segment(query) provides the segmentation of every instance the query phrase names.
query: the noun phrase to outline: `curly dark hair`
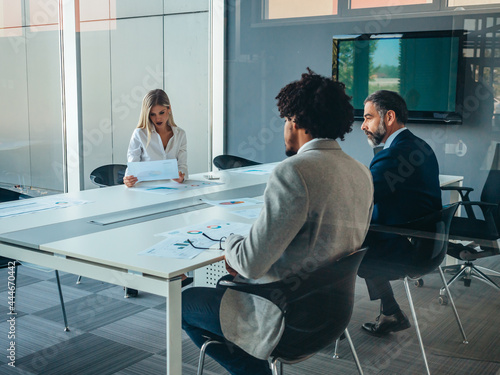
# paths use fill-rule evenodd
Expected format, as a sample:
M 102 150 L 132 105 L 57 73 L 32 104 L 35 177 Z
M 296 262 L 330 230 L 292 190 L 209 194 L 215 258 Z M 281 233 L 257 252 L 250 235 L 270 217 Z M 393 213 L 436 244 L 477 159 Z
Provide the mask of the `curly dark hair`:
M 280 112 L 281 117 L 291 118 L 295 117 L 295 122 L 299 128 L 303 128 L 312 135 L 313 138 L 327 138 L 344 140 L 344 135 L 352 131 L 352 125 L 354 121 L 354 112 L 353 107 L 350 102 L 351 98 L 345 93 L 345 85 L 341 82 L 336 82 L 329 78 L 321 76 L 313 72 L 311 69 L 307 68 L 308 72 L 301 75 L 301 79 L 284 86 L 276 97 L 278 101 L 277 105 Z

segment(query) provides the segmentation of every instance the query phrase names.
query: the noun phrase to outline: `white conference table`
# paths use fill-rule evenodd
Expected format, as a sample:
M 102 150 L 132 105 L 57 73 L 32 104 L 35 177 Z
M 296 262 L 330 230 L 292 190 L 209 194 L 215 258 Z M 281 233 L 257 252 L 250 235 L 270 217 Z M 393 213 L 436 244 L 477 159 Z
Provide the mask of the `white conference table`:
M 166 374 L 177 375 L 182 373 L 181 330 L 181 274 L 221 260 L 223 252 L 216 250 L 208 250 L 192 259 L 176 259 L 137 255 L 164 238 L 154 235 L 170 230 L 216 218 L 224 220 L 250 223 L 251 220 L 230 213 L 231 209 L 212 206 L 200 201 L 201 198 L 216 200 L 262 196 L 269 174 L 261 175 L 242 173 L 233 170 L 214 173 L 221 179 L 208 181 L 200 174 L 191 176 L 189 181 L 223 182 L 223 184 L 167 195 L 134 191 L 122 185 L 67 194 L 67 198 L 92 201 L 86 204 L 5 218 L 0 218 L 0 255 L 26 262 L 118 285 L 125 286 L 166 297 Z M 256 169 L 248 167 L 238 171 Z
M 223 184 L 169 195 L 161 195 L 134 191 L 123 186 L 117 186 L 66 194 L 69 198 L 92 201 L 87 204 L 0 219 L 0 255 L 121 286 L 125 286 L 166 297 L 166 374 L 171 375 L 182 374 L 181 325 L 181 274 L 222 260 L 222 251 L 208 250 L 192 259 L 177 259 L 143 256 L 137 254 L 163 239 L 155 234 L 214 219 L 249 223 L 253 221 L 231 213 L 232 209 L 210 206 L 200 201 L 201 198 L 216 200 L 249 197 L 258 197 L 262 195 L 269 175 L 248 174 L 233 170 L 216 172 Z M 441 185 L 460 184 L 463 178 L 456 176 L 440 176 Z M 190 180 L 207 181 L 202 174 L 190 176 Z M 256 168 L 255 166 L 238 169 L 242 171 Z M 99 221 L 100 225 L 91 221 Z

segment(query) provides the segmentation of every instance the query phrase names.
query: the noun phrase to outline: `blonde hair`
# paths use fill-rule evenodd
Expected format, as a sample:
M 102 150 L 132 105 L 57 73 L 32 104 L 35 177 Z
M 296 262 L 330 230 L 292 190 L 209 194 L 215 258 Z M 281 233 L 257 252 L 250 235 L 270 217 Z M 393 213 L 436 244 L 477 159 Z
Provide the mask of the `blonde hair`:
M 151 138 L 152 129 L 154 129 L 154 125 L 150 119 L 150 114 L 151 110 L 154 106 L 158 105 L 166 107 L 170 109 L 169 117 L 167 121 L 167 125 L 173 127 L 177 126 L 174 121 L 173 114 L 171 108 L 170 101 L 168 96 L 163 90 L 159 89 L 155 89 L 148 92 L 143 99 L 141 111 L 137 128 L 146 129 L 147 133 L 147 142 L 146 147 L 148 146 Z

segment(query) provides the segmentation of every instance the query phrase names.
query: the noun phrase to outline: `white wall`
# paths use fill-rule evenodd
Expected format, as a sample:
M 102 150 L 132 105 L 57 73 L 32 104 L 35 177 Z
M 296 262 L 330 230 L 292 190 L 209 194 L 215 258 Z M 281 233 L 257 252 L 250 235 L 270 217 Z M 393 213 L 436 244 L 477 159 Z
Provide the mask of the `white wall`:
M 115 11 L 111 5 L 111 21 L 86 22 L 81 32 L 82 80 L 82 107 L 84 150 L 84 176 L 85 188 L 94 188 L 88 177 L 92 170 L 101 165 L 113 163 L 126 164 L 126 154 L 130 137 L 138 122 L 143 97 L 150 89 L 163 88 L 170 98 L 176 123 L 186 131 L 188 140 L 188 165 L 190 173 L 206 171 L 209 167 L 209 93 L 208 89 L 210 46 L 208 0 L 191 2 L 150 0 L 145 3 L 127 0 L 117 0 Z M 119 18 L 113 21 L 113 14 Z
M 67 128 L 80 130 L 82 135 L 83 179 L 85 188 L 93 188 L 89 178 L 90 172 L 98 166 L 113 163 L 126 163 L 126 152 L 131 134 L 138 121 L 141 101 L 146 92 L 155 88 L 164 88 L 171 98 L 176 122 L 186 130 L 188 138 L 188 165 L 191 174 L 207 170 L 210 164 L 209 143 L 209 115 L 210 23 L 209 0 L 79 0 L 82 24 L 77 25 L 81 60 L 78 68 L 81 73 L 81 125 L 75 116 L 71 116 L 67 123 Z M 59 35 L 57 3 L 38 0 L 15 2 L 0 0 L 1 10 L 9 15 L 9 24 L 0 23 L 0 183 L 17 184 L 61 191 L 64 187 L 63 177 L 62 109 Z M 35 31 L 27 23 L 37 20 L 44 24 Z

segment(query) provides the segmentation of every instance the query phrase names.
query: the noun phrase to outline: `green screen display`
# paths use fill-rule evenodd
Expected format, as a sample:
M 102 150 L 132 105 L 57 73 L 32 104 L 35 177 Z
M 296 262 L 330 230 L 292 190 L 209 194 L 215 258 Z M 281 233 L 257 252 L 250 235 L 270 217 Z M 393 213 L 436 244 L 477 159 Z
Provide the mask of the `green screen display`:
M 431 117 L 446 116 L 446 113 L 453 113 L 457 111 L 457 78 L 459 70 L 460 40 L 458 36 L 420 37 L 405 37 L 401 35 L 386 35 L 382 37 L 373 36 L 366 38 L 352 37 L 334 38 L 333 59 L 333 77 L 345 84 L 348 95 L 352 96 L 355 109 L 362 110 L 364 99 L 370 94 L 378 90 L 384 89 L 398 92 L 406 100 L 410 115 L 424 116 L 431 113 Z

